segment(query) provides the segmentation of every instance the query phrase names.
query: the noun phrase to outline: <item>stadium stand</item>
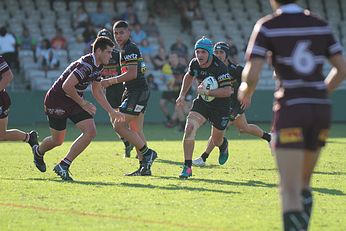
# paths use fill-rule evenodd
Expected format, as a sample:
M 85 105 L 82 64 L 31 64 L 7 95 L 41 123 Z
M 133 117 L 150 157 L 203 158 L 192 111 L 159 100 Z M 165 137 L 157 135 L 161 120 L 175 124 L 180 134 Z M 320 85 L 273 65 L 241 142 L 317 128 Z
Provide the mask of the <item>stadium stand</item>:
M 159 29 L 161 38 L 149 38 L 157 53 L 161 44 L 167 51 L 179 35 L 189 48 L 189 54 L 193 54 L 192 45 L 195 40 L 204 35 L 208 36 L 215 41 L 226 40 L 231 37 L 239 52 L 239 61 L 244 64 L 244 49 L 256 19 L 272 12 L 268 0 L 191 0 L 187 1 L 179 0 L 167 1 L 164 16 L 156 14 L 154 19 Z M 0 5 L 0 21 L 14 36 L 20 36 L 24 24 L 39 43 L 44 38 L 52 39 L 58 27 L 62 28 L 64 36 L 68 39 L 68 49 L 56 51 L 60 62 L 59 70 L 50 70 L 46 73 L 39 68 L 33 51 L 19 51 L 20 73 L 24 82 L 28 82 L 32 89 L 47 90 L 53 82 L 70 62 L 78 58 L 88 50 L 88 42 L 81 40 L 81 34 L 84 28 L 75 28 L 73 20 L 74 16 L 83 3 L 86 10 L 89 14 L 96 11 L 98 0 L 69 1 L 68 7 L 65 1 L 29 0 L 1 0 Z M 346 31 L 345 22 L 346 2 L 342 0 L 300 0 L 299 4 L 319 14 L 329 21 L 340 42 L 346 46 Z M 153 0 L 138 0 L 128 1 L 120 0 L 116 1 L 106 0 L 102 2 L 104 12 L 111 16 L 112 20 L 119 19 L 127 9 L 129 2 L 132 4 L 139 21 L 143 24 L 151 13 L 150 8 L 158 6 L 161 1 Z M 196 1 L 203 18 L 191 19 L 191 32 L 182 32 L 180 8 L 190 1 Z M 273 89 L 272 69 L 268 66 L 262 73 L 258 88 L 267 89 Z M 152 71 L 153 76 L 161 75 L 156 71 Z M 111 21 L 105 27 L 111 28 Z M 325 66 L 326 72 L 331 66 Z M 342 88 L 346 88 L 345 82 Z M 150 59 L 145 61 L 151 63 Z

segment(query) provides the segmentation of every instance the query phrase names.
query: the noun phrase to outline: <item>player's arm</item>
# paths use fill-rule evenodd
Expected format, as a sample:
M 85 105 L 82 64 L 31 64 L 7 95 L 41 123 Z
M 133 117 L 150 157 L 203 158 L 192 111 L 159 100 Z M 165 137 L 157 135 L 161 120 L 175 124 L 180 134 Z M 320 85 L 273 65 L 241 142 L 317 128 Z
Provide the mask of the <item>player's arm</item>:
M 12 71 L 9 68 L 8 70 L 4 72 L 1 76 L 2 77 L 0 81 L 0 91 L 4 90 L 10 83 L 12 81 L 13 77 Z
M 91 103 L 83 99 L 78 93 L 76 88 L 75 87 L 79 82 L 79 81 L 76 76 L 72 73 L 67 77 L 67 78 L 64 83 L 63 82 L 62 88 L 68 97 L 69 97 L 82 107 L 82 108 L 90 114 L 93 115 L 96 113 L 96 107 Z
M 214 97 L 218 98 L 222 98 L 229 97 L 233 92 L 233 88 L 231 86 L 228 86 L 224 87 L 211 90 L 206 90 L 205 95 Z
M 96 100 L 101 106 L 104 110 L 110 114 L 113 113 L 114 110 L 108 102 L 106 98 L 102 88 L 101 83 L 97 81 L 93 81 L 91 86 L 92 90 L 92 92 L 93 96 Z
M 107 87 L 114 84 L 130 81 L 134 79 L 136 79 L 137 75 L 137 64 L 138 63 L 134 64 L 127 65 L 127 71 L 118 76 L 112 77 L 106 80 L 102 80 L 102 86 L 105 87 L 104 85 L 108 85 Z M 104 81 L 106 81 L 109 83 L 104 83 Z
M 185 97 L 191 86 L 193 82 L 194 78 L 194 77 L 187 72 L 184 76 L 183 78 L 182 85 L 178 98 L 176 100 L 176 105 L 179 106 L 183 106 L 185 102 Z
M 251 102 L 251 98 L 256 88 L 260 73 L 264 63 L 264 59 L 262 58 L 253 58 L 246 62 L 244 69 L 242 73 L 242 82 L 239 88 L 238 94 L 238 98 L 241 103 L 243 108 L 246 108 L 250 106 Z
M 326 86 L 327 84 L 327 89 L 329 93 L 333 92 L 341 83 L 346 77 L 346 61 L 344 57 L 340 54 L 336 54 L 338 55 L 333 55 L 329 60 L 332 65 L 334 66 L 327 76 L 327 77 L 325 80 Z
M 179 96 L 185 97 L 191 86 L 193 82 L 194 78 L 193 76 L 192 76 L 188 73 L 186 73 L 183 78 L 182 85 Z

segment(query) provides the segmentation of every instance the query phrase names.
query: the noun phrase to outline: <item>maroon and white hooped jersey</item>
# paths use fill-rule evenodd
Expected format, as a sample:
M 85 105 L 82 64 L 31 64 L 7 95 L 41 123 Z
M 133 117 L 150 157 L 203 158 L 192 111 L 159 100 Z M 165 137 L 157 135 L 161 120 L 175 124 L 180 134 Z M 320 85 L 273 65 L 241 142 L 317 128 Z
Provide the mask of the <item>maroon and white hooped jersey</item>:
M 9 67 L 7 63 L 3 57 L 3 56 L 0 55 L 0 76 L 1 78 L 2 74 L 9 70 Z
M 324 60 L 343 51 L 341 46 L 334 37 L 331 29 L 327 22 L 307 10 L 301 8 L 295 4 L 290 4 L 282 6 L 272 14 L 261 18 L 256 24 L 252 33 L 246 53 L 247 60 L 257 57 L 264 58 L 269 50 L 272 54 L 272 62 L 274 67 L 277 80 L 277 86 L 275 94 L 275 98 L 280 106 L 287 106 L 299 104 L 330 104 L 330 100 L 327 97 L 327 92 L 322 71 Z

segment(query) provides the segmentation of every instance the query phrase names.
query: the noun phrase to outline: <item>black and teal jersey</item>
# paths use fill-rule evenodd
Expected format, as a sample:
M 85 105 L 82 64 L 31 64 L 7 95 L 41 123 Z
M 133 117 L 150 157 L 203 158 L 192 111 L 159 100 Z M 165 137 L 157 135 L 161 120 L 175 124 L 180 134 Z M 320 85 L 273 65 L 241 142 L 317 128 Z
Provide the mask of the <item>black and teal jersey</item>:
M 238 101 L 237 97 L 238 93 L 238 90 L 240 86 L 241 82 L 241 78 L 242 72 L 244 68 L 240 65 L 235 64 L 231 62 L 230 62 L 228 66 L 228 71 L 230 75 L 231 79 L 231 84 L 234 92 L 231 96 L 231 101 Z
M 140 51 L 136 44 L 134 43 L 130 40 L 128 40 L 122 49 L 120 57 L 121 57 L 121 73 L 125 73 L 127 71 L 127 67 L 130 65 L 137 65 L 137 77 L 133 80 L 125 82 L 124 86 L 125 84 L 126 89 L 130 90 L 135 90 L 140 89 L 144 90 L 148 89 L 148 87 L 144 74 L 146 70 L 145 64 Z
M 189 64 L 188 73 L 192 76 L 196 78 L 199 84 L 206 78 L 209 76 L 213 76 L 217 81 L 218 83 L 218 87 L 221 88 L 231 86 L 231 77 L 229 73 L 226 65 L 215 56 L 213 54 L 212 58 L 212 62 L 210 66 L 206 68 L 201 68 L 198 63 L 197 58 L 193 58 Z M 225 97 L 223 98 L 215 98 L 213 101 L 209 102 L 204 101 L 208 106 L 215 107 L 229 107 L 229 97 Z

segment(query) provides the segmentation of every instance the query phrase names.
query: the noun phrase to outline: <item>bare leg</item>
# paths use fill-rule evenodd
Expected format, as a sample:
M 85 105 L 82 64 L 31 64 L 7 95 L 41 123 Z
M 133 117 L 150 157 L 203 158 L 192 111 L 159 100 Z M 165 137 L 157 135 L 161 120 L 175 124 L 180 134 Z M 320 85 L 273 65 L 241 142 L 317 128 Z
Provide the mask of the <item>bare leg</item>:
M 25 141 L 26 137 L 27 137 L 27 133 L 17 129 L 13 129 L 7 130 L 8 121 L 8 117 L 4 117 L 6 118 L 0 119 L 0 141 Z
M 193 151 L 194 149 L 195 140 L 195 136 L 197 129 L 207 120 L 200 114 L 193 111 L 189 113 L 188 118 L 186 124 L 183 141 L 184 155 L 185 160 L 192 160 Z
M 234 122 L 234 123 L 238 129 L 240 133 L 246 133 L 254 136 L 261 137 L 262 137 L 264 132 L 261 128 L 254 124 L 248 124 L 245 114 L 244 113 L 240 115 L 239 115 Z
M 61 131 L 56 130 L 52 128 L 50 128 L 51 134 L 52 135 L 45 138 L 44 138 L 40 145 L 38 150 L 41 155 L 44 155 L 44 153 L 54 148 L 63 144 L 66 132 L 66 129 Z
M 302 211 L 303 209 L 301 201 L 301 194 L 303 183 L 302 175 L 304 163 L 304 151 L 297 149 L 276 149 L 275 151 L 277 163 L 278 168 L 280 177 L 280 188 L 282 203 L 282 212 L 293 211 Z
M 137 120 L 138 116 L 123 114 L 125 118 L 125 121 L 117 122 L 114 123 L 113 126 L 116 132 L 119 134 L 135 146 L 136 148 L 141 149 L 145 144 L 145 143 L 142 139 L 137 132 L 131 130 L 128 126 L 132 120 Z
M 94 119 L 88 119 L 81 121 L 75 125 L 81 130 L 82 133 L 73 143 L 70 149 L 65 158 L 72 162 L 81 152 L 83 152 L 93 139 L 95 138 L 96 134 L 96 128 L 95 124 Z

